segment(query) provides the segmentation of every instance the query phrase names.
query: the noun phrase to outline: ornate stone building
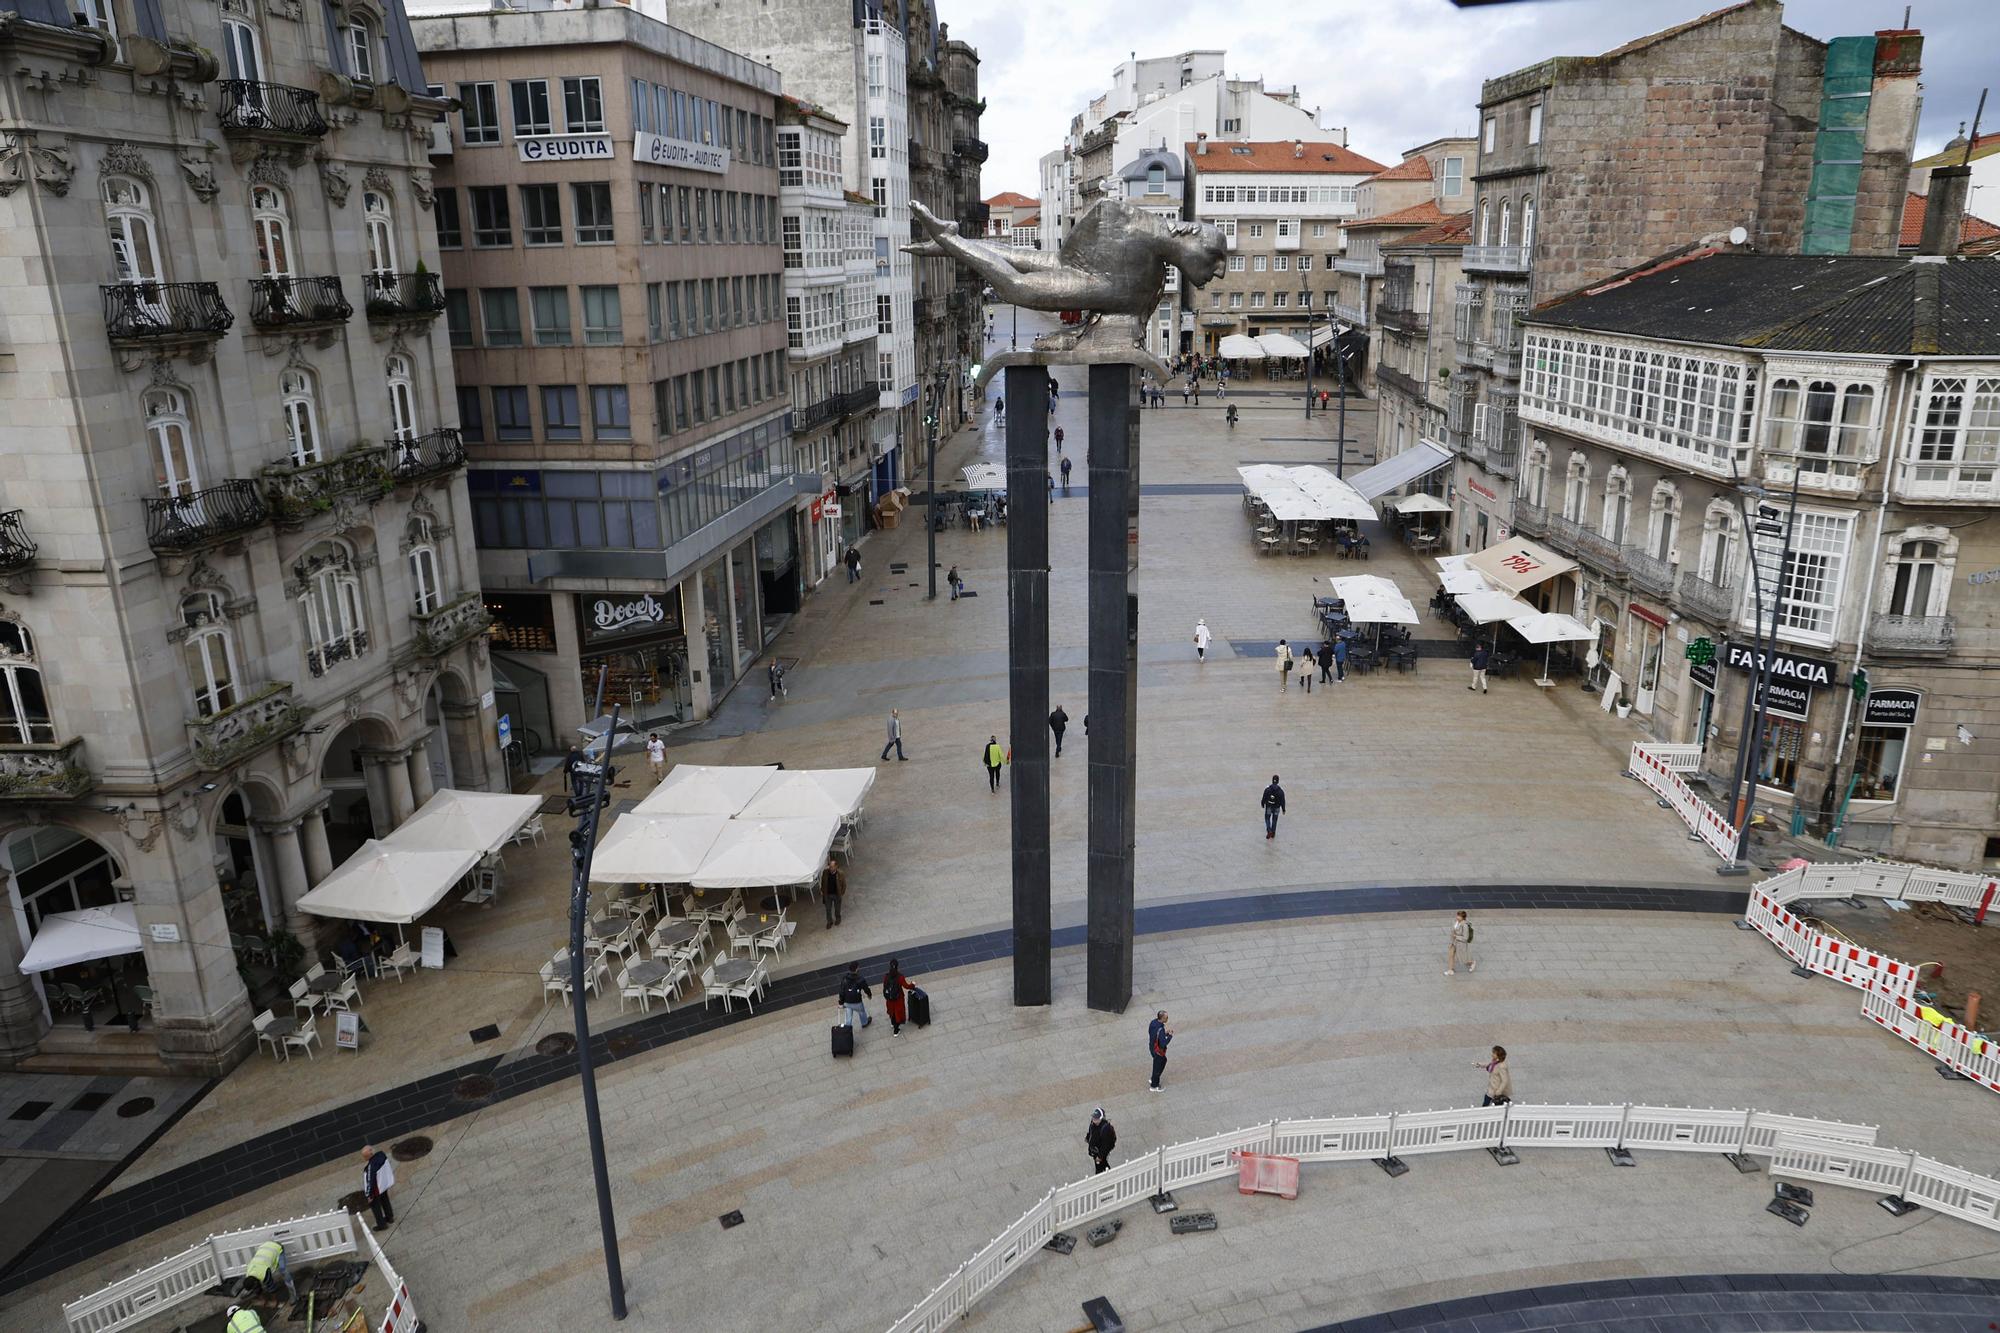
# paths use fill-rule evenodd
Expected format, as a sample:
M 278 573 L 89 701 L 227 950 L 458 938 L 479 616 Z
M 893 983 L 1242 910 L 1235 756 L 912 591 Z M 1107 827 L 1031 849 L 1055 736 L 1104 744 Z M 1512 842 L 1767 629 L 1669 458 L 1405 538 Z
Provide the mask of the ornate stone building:
M 0 0 L 6 90 L 0 116 L 0 571 L 0 848 L 9 918 L 0 932 L 0 1061 L 220 1073 L 253 1044 L 243 940 L 315 934 L 294 903 L 364 838 L 387 832 L 439 785 L 484 788 L 497 782 L 486 649 L 436 265 L 428 142 L 443 103 L 428 97 L 400 0 L 224 0 L 215 4 Z M 53 914 L 128 904 L 138 929 L 129 956 L 24 975 L 22 957 Z M 91 1031 L 84 1019 L 131 1017 L 133 1030 Z

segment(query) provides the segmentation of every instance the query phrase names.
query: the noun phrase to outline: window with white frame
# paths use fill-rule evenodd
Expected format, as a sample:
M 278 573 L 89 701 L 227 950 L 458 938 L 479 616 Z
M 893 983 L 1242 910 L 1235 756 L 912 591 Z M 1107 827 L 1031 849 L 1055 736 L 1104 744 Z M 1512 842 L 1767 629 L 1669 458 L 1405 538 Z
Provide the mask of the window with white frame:
M 408 557 L 412 591 L 414 613 L 420 616 L 432 614 L 443 604 L 443 592 L 439 575 L 437 553 L 429 538 L 428 524 L 424 523 L 423 541 L 411 548 Z
M 1566 476 L 1562 515 L 1573 522 L 1582 523 L 1586 511 L 1590 479 L 1589 461 L 1580 453 L 1573 452 L 1569 459 Z
M 1907 485 L 1920 494 L 1988 499 L 2000 494 L 2000 377 L 1964 375 L 1933 375 L 1927 383 L 1914 411 L 1912 455 L 1906 471 Z
M 345 47 L 349 64 L 348 75 L 357 82 L 370 83 L 374 82 L 377 62 L 375 29 L 368 18 L 358 15 L 351 18 L 345 27 Z
M 1268 257 L 1263 255 L 1258 255 L 1253 258 L 1252 265 L 1252 271 L 1261 273 L 1267 271 L 1268 265 Z
M 1260 291 L 1251 293 L 1251 309 L 1261 309 L 1265 307 L 1266 301 L 1266 293 Z
M 879 160 L 888 158 L 887 122 L 885 117 L 871 116 L 868 123 L 869 153 L 871 159 Z
M 1496 140 L 1496 117 L 1489 116 L 1484 119 L 1483 129 L 1482 148 L 1484 152 L 1490 153 L 1494 151 Z
M 1681 503 L 1679 490 L 1672 482 L 1663 481 L 1655 484 L 1651 498 L 1647 553 L 1665 563 L 1675 563 Z
M 336 664 L 365 653 L 367 646 L 366 622 L 359 578 L 355 571 L 352 551 L 343 542 L 327 541 L 315 546 L 294 566 L 302 589 L 298 597 L 305 628 L 308 669 L 317 678 Z
M 1500 204 L 1498 212 L 1498 223 L 1497 244 L 1504 247 L 1511 244 L 1511 220 L 1512 216 L 1511 201 L 1503 199 Z
M 501 130 L 496 88 L 493 82 L 474 82 L 458 84 L 458 93 L 461 106 L 461 136 L 467 145 L 497 144 L 500 140 Z
M 155 283 L 161 280 L 155 225 L 147 186 L 135 178 L 123 176 L 107 176 L 101 186 L 108 237 L 114 261 L 115 281 L 121 284 Z
M 610 187 L 609 182 L 577 182 L 572 184 L 572 201 L 576 244 L 611 244 L 615 240 Z
M 414 376 L 410 361 L 401 355 L 392 355 L 385 361 L 385 374 L 392 439 L 406 444 L 416 439 L 419 433 L 415 406 L 414 387 Z
M 1261 239 L 1264 234 L 1264 224 L 1260 222 L 1253 222 L 1246 225 L 1248 237 L 1252 239 Z
M 181 603 L 182 628 L 186 635 L 182 643 L 183 657 L 193 694 L 194 707 L 198 716 L 210 717 L 234 707 L 239 701 L 239 677 L 232 638 L 224 614 L 222 597 L 215 592 L 203 591 L 185 597 Z
M 17 621 L 0 621 L 0 745 L 51 744 L 56 738 L 50 707 L 43 686 L 33 637 L 30 631 Z
M 1699 566 L 1699 577 L 1719 587 L 1729 588 L 1735 585 L 1738 556 L 1741 546 L 1740 515 L 1727 501 L 1718 499 L 1710 503 L 1705 515 Z
M 1884 613 L 1893 616 L 1932 618 L 1946 614 L 1950 586 L 1952 561 L 1948 558 L 1949 536 L 1945 529 L 1920 529 L 1904 534 L 1891 548 Z
M 593 76 L 567 77 L 562 80 L 566 131 L 571 134 L 590 133 L 603 133 L 605 127 L 600 78 Z
M 393 217 L 389 200 L 385 194 L 371 190 L 363 193 L 363 208 L 368 274 L 380 278 L 392 277 L 396 270 L 396 252 Z
M 1861 463 L 1872 461 L 1877 395 L 1873 385 L 1822 379 L 1804 380 L 1787 376 L 1770 380 L 1767 403 L 1767 447 L 1775 454 L 1796 459 L 1802 472 L 1853 474 Z
M 1830 641 L 1836 634 L 1838 612 L 1854 522 L 1854 514 L 1799 511 L 1790 556 L 1784 563 L 1781 585 L 1782 599 L 1778 628 L 1780 635 Z
M 1538 102 L 1530 106 L 1528 114 L 1527 137 L 1527 142 L 1531 145 L 1539 143 L 1541 139 L 1543 116 L 1543 105 Z
M 1478 209 L 1478 218 L 1476 234 L 1478 245 L 1483 246 L 1487 245 L 1489 240 L 1489 202 L 1481 199 Z
M 119 34 L 112 0 L 72 0 L 72 10 L 76 26 L 94 28 L 110 38 L 113 44 L 113 60 L 117 59 Z M 232 77 L 255 79 L 260 76 L 254 74 L 232 74 Z
M 251 192 L 253 226 L 258 252 L 259 276 L 266 278 L 285 278 L 293 275 L 293 266 L 288 207 L 283 192 L 269 185 L 256 185 Z
M 158 491 L 163 498 L 188 497 L 200 487 L 187 396 L 178 388 L 158 385 L 144 395 L 145 426 L 150 444 Z
M 1545 444 L 1538 440 L 1529 447 L 1524 463 L 1522 478 L 1522 498 L 1529 504 L 1538 508 L 1545 508 L 1548 474 L 1548 450 Z
M 513 119 L 513 133 L 516 138 L 546 136 L 554 133 L 549 85 L 546 79 L 512 80 L 509 85 Z
M 1532 196 L 1523 196 L 1521 202 L 1521 233 L 1520 244 L 1525 249 L 1531 248 L 1533 243 L 1535 220 L 1535 202 Z
M 1732 458 L 1740 468 L 1749 461 L 1749 435 L 1755 407 L 1756 368 L 1699 354 L 1554 335 L 1531 329 L 1524 337 L 1522 387 L 1524 410 L 1596 429 L 1616 437 L 1621 445 L 1719 475 L 1730 475 Z
M 281 374 L 281 402 L 286 440 L 290 459 L 294 466 L 307 466 L 321 460 L 322 454 L 314 380 L 311 372 L 294 366 Z

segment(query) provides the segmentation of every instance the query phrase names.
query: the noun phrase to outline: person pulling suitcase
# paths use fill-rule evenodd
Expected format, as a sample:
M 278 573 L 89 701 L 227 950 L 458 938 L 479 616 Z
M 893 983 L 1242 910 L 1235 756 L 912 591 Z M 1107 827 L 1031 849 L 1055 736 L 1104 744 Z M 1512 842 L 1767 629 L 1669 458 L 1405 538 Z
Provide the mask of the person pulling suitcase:
M 851 1056 L 854 1051 L 856 1026 L 864 1027 L 873 1021 L 866 1011 L 865 999 L 872 992 L 860 975 L 858 963 L 851 963 L 846 973 L 842 976 L 837 993 L 837 1002 L 844 1012 L 843 1022 L 832 1028 L 832 1054 L 836 1056 Z

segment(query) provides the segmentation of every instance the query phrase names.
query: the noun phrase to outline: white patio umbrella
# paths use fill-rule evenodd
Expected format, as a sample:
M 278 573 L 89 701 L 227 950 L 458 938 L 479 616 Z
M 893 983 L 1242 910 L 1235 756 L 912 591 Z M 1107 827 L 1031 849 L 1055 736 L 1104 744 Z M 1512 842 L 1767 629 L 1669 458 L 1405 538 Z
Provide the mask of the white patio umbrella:
M 1528 614 L 1510 619 L 1508 623 L 1530 643 L 1540 642 L 1546 644 L 1544 675 L 1535 682 L 1546 688 L 1553 684 L 1548 674 L 1553 642 L 1588 641 L 1597 638 L 1596 631 L 1582 624 L 1573 617 L 1564 614 L 1536 612 L 1531 610 Z
M 689 882 L 697 889 L 773 888 L 794 887 L 814 881 L 824 867 L 839 825 L 838 819 L 828 816 L 754 820 L 733 819 L 727 822 L 703 862 Z
M 737 819 L 832 816 L 843 821 L 851 820 L 858 812 L 876 777 L 876 771 L 872 767 L 829 770 L 787 770 L 776 774 L 739 812 Z
M 1468 568 L 1444 570 L 1440 576 L 1440 582 L 1446 591 L 1456 596 L 1479 591 L 1497 591 L 1481 574 Z
M 980 491 L 998 491 L 1004 493 L 1007 489 L 1007 477 L 1005 467 L 990 463 L 977 463 L 962 467 L 962 474 L 968 489 Z
M 142 937 L 133 904 L 118 903 L 67 912 L 52 913 L 41 918 L 31 943 L 18 968 L 27 973 L 41 972 L 90 961 L 142 952 Z
M 1434 496 L 1424 493 L 1419 493 L 1398 498 L 1388 502 L 1386 506 L 1406 515 L 1433 513 L 1450 513 L 1450 506 Z
M 1441 571 L 1450 572 L 1463 570 L 1469 568 L 1470 555 L 1463 554 L 1444 555 L 1432 557 Z
M 1232 334 L 1224 337 L 1219 344 L 1218 355 L 1225 360 L 1261 360 L 1267 356 L 1268 352 L 1258 339 L 1239 334 Z
M 296 903 L 300 910 L 324 917 L 396 923 L 400 940 L 403 925 L 414 922 L 439 902 L 479 860 L 479 853 L 469 850 L 394 847 L 383 841 L 371 839 Z
M 488 853 L 499 850 L 535 815 L 543 799 L 539 796 L 442 789 L 384 840 L 384 845 L 399 848 L 461 850 Z
M 1498 621 L 1509 621 L 1520 616 L 1534 614 L 1534 607 L 1509 594 L 1488 588 L 1471 590 L 1456 596 L 1457 605 L 1477 624 L 1486 624 Z
M 722 815 L 650 815 L 633 812 L 620 816 L 593 852 L 591 880 L 606 883 L 687 883 L 697 872 L 730 819 Z
M 684 764 L 676 767 L 636 808 L 638 812 L 648 814 L 699 814 L 735 816 L 777 772 L 776 766 L 707 766 Z
M 1255 340 L 1262 344 L 1265 354 L 1270 357 L 1291 358 L 1303 358 L 1309 355 L 1308 349 L 1299 341 L 1286 334 L 1277 332 L 1267 332 Z
M 1328 581 L 1337 596 L 1345 602 L 1349 622 L 1356 624 L 1418 624 L 1419 620 L 1416 610 L 1392 580 L 1375 574 L 1333 578 Z

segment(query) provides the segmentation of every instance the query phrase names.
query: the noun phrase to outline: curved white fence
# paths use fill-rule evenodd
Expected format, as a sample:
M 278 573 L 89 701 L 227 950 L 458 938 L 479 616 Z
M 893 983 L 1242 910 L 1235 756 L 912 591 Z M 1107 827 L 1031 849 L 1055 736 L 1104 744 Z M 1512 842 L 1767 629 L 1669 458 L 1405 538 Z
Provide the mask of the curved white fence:
M 1636 743 L 1631 748 L 1627 772 L 1656 794 L 1662 804 L 1674 810 L 1696 836 L 1726 863 L 1734 858 L 1740 830 L 1691 788 L 1680 775 L 1698 768 L 1701 751 L 1700 746 L 1647 743 Z
M 388 1292 L 389 1307 L 376 1333 L 412 1333 L 418 1322 L 407 1288 L 388 1261 L 373 1233 L 343 1210 L 215 1235 L 188 1249 L 63 1307 L 68 1333 L 110 1333 L 143 1323 L 216 1285 L 241 1276 L 258 1246 L 274 1238 L 284 1245 L 289 1265 L 355 1254 L 365 1247 L 369 1260 L 379 1269 Z
M 1990 1090 L 2000 1091 L 2000 1051 L 1990 1039 L 1931 1010 L 1929 1018 L 1914 997 L 1917 967 L 1814 929 L 1789 909 L 1793 903 L 1811 899 L 1868 898 L 1937 902 L 1984 911 L 2000 892 L 2000 879 L 1888 862 L 1868 862 L 1849 865 L 1807 865 L 1765 879 L 1751 889 L 1744 920 L 1801 967 L 1864 991 L 1862 1014 L 1927 1053 L 1954 1072 Z
M 1309 1163 L 1351 1161 L 1493 1147 L 1597 1147 L 1770 1156 L 1773 1173 L 1891 1193 L 1982 1226 L 2000 1230 L 2000 1182 L 1906 1151 L 1877 1147 L 1875 1127 L 1753 1111 L 1626 1105 L 1513 1104 L 1504 1106 L 1272 1122 L 1158 1149 L 1104 1173 L 1054 1188 L 893 1325 L 889 1333 L 934 1333 L 968 1314 L 972 1306 L 1061 1230 L 1082 1226 L 1165 1190 L 1234 1177 L 1236 1152 L 1274 1153 Z

